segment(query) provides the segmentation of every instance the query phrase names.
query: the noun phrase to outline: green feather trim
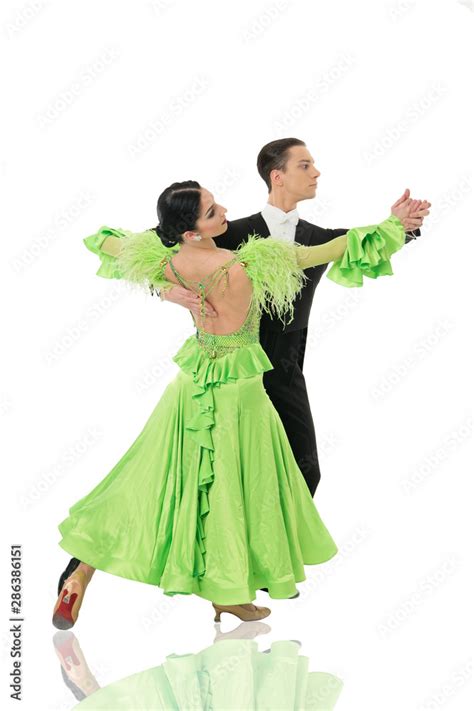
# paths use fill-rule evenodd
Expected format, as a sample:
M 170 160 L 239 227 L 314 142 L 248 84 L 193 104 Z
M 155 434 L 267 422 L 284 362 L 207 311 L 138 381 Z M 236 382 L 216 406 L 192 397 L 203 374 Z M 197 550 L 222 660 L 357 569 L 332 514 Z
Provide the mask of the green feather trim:
M 116 258 L 117 269 L 125 280 L 139 285 L 148 291 L 154 286 L 158 287 L 164 282 L 169 285 L 168 281 L 164 278 L 164 270 L 167 260 L 180 250 L 180 244 L 169 247 L 165 246 L 153 229 L 138 233 L 123 231 L 121 249 Z
M 247 241 L 236 248 L 241 260 L 246 262 L 246 271 L 253 284 L 254 296 L 260 308 L 272 316 L 276 315 L 286 326 L 294 320 L 294 300 L 308 278 L 297 262 L 295 244 L 270 237 L 264 238 L 255 233 L 248 235 Z M 288 322 L 284 318 L 289 312 L 290 318 Z
M 282 241 L 271 237 L 263 238 L 254 233 L 248 235 L 247 241 L 242 243 L 234 252 L 238 254 L 239 260 L 245 263 L 246 271 L 253 284 L 253 297 L 260 308 L 272 316 L 276 316 L 286 325 L 294 320 L 294 300 L 308 278 L 297 262 L 295 244 Z M 107 271 L 103 276 L 114 276 L 141 287 L 149 293 L 152 287 L 171 284 L 164 277 L 164 270 L 167 260 L 180 250 L 180 244 L 170 247 L 165 247 L 154 230 L 148 230 L 137 233 L 116 228 L 104 227 L 96 235 L 84 240 L 88 248 L 98 253 Z M 117 257 L 109 257 L 100 251 L 100 246 L 109 233 L 121 239 L 121 249 Z M 92 237 L 97 240 L 92 245 Z M 289 314 L 290 320 L 285 319 Z

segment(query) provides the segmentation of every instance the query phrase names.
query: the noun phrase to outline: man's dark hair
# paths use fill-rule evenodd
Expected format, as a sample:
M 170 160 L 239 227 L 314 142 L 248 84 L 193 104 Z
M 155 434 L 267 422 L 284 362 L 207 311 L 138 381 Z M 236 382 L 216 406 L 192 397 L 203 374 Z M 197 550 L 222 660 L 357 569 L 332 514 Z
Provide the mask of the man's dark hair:
M 296 138 L 285 138 L 272 141 L 264 146 L 260 151 L 257 158 L 257 168 L 260 175 L 265 182 L 270 193 L 272 186 L 270 176 L 271 171 L 275 169 L 284 171 L 288 158 L 288 150 L 294 146 L 306 146 L 305 142 Z

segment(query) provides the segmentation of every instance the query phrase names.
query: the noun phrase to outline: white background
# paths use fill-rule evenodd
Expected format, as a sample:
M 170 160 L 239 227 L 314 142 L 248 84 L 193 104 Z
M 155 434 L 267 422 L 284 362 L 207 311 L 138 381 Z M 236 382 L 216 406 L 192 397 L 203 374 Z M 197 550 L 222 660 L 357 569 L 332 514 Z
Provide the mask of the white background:
M 254 165 L 261 145 L 276 138 L 293 135 L 305 140 L 321 172 L 316 199 L 299 204 L 300 215 L 323 227 L 349 227 L 382 221 L 405 188 L 433 204 L 420 238 L 392 258 L 394 276 L 366 282 L 362 289 L 345 289 L 323 277 L 313 304 L 305 370 L 318 440 L 322 478 L 314 499 L 341 552 L 323 566 L 308 566 L 298 600 L 277 601 L 260 592 L 255 602 L 272 607 L 266 635 L 256 638 L 262 652 L 275 640 L 300 639 L 311 670 L 335 673 L 345 682 L 336 710 L 467 709 L 471 668 L 467 634 L 471 544 L 467 532 L 473 509 L 467 460 L 473 432 L 470 409 L 472 296 L 471 210 L 472 184 L 472 0 L 324 1 L 224 2 L 200 0 L 1 3 L 2 67 L 8 66 L 2 93 L 2 357 L 0 399 L 2 434 L 2 668 L 0 704 L 9 701 L 9 545 L 23 545 L 23 703 L 10 708 L 67 710 L 77 702 L 63 681 L 53 645 L 52 611 L 58 578 L 70 557 L 58 546 L 58 525 L 73 504 L 105 476 L 136 437 L 178 367 L 170 359 L 193 330 L 190 314 L 178 306 L 129 291 L 122 282 L 97 278 L 98 258 L 85 249 L 82 239 L 104 224 L 139 231 L 155 224 L 158 193 L 175 180 L 196 179 L 211 190 L 231 220 L 263 209 L 267 193 Z M 167 654 L 197 653 L 214 642 L 213 612 L 209 602 L 191 596 L 164 597 L 160 589 L 96 571 L 73 631 L 100 686 L 162 663 Z M 238 625 L 224 614 L 222 629 Z

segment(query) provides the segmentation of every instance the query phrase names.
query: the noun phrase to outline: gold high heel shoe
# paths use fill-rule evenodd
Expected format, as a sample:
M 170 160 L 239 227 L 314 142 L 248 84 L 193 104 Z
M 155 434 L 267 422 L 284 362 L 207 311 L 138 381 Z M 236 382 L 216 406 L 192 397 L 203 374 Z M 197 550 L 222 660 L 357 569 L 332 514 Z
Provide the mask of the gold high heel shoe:
M 216 622 L 220 622 L 220 617 L 222 612 L 228 612 L 235 615 L 244 621 L 251 621 L 263 619 L 268 616 L 271 612 L 270 608 L 253 605 L 253 610 L 246 609 L 243 605 L 221 605 L 212 603 L 216 614 L 214 620 Z
M 71 628 L 77 620 L 79 612 L 83 599 L 86 588 L 89 582 L 88 576 L 81 569 L 76 569 L 64 582 L 63 586 L 60 592 L 53 611 L 52 621 L 54 626 L 63 630 Z

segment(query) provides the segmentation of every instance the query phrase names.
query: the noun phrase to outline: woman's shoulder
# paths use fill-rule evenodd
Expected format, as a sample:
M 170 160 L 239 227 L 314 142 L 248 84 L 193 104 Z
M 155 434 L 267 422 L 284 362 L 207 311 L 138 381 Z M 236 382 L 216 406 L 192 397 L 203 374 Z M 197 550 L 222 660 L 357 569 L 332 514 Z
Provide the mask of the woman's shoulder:
M 219 247 L 215 250 L 211 250 L 212 254 L 211 254 L 209 259 L 206 260 L 208 264 L 214 264 L 217 266 L 223 265 L 236 256 L 236 250 L 231 250 Z
M 186 254 L 178 252 L 173 257 L 173 266 L 177 269 L 184 267 L 198 272 L 202 270 L 207 274 L 213 273 L 225 266 L 230 265 L 231 262 L 237 261 L 238 256 L 235 250 L 216 248 L 218 249 L 206 250 L 199 255 L 195 252 Z

